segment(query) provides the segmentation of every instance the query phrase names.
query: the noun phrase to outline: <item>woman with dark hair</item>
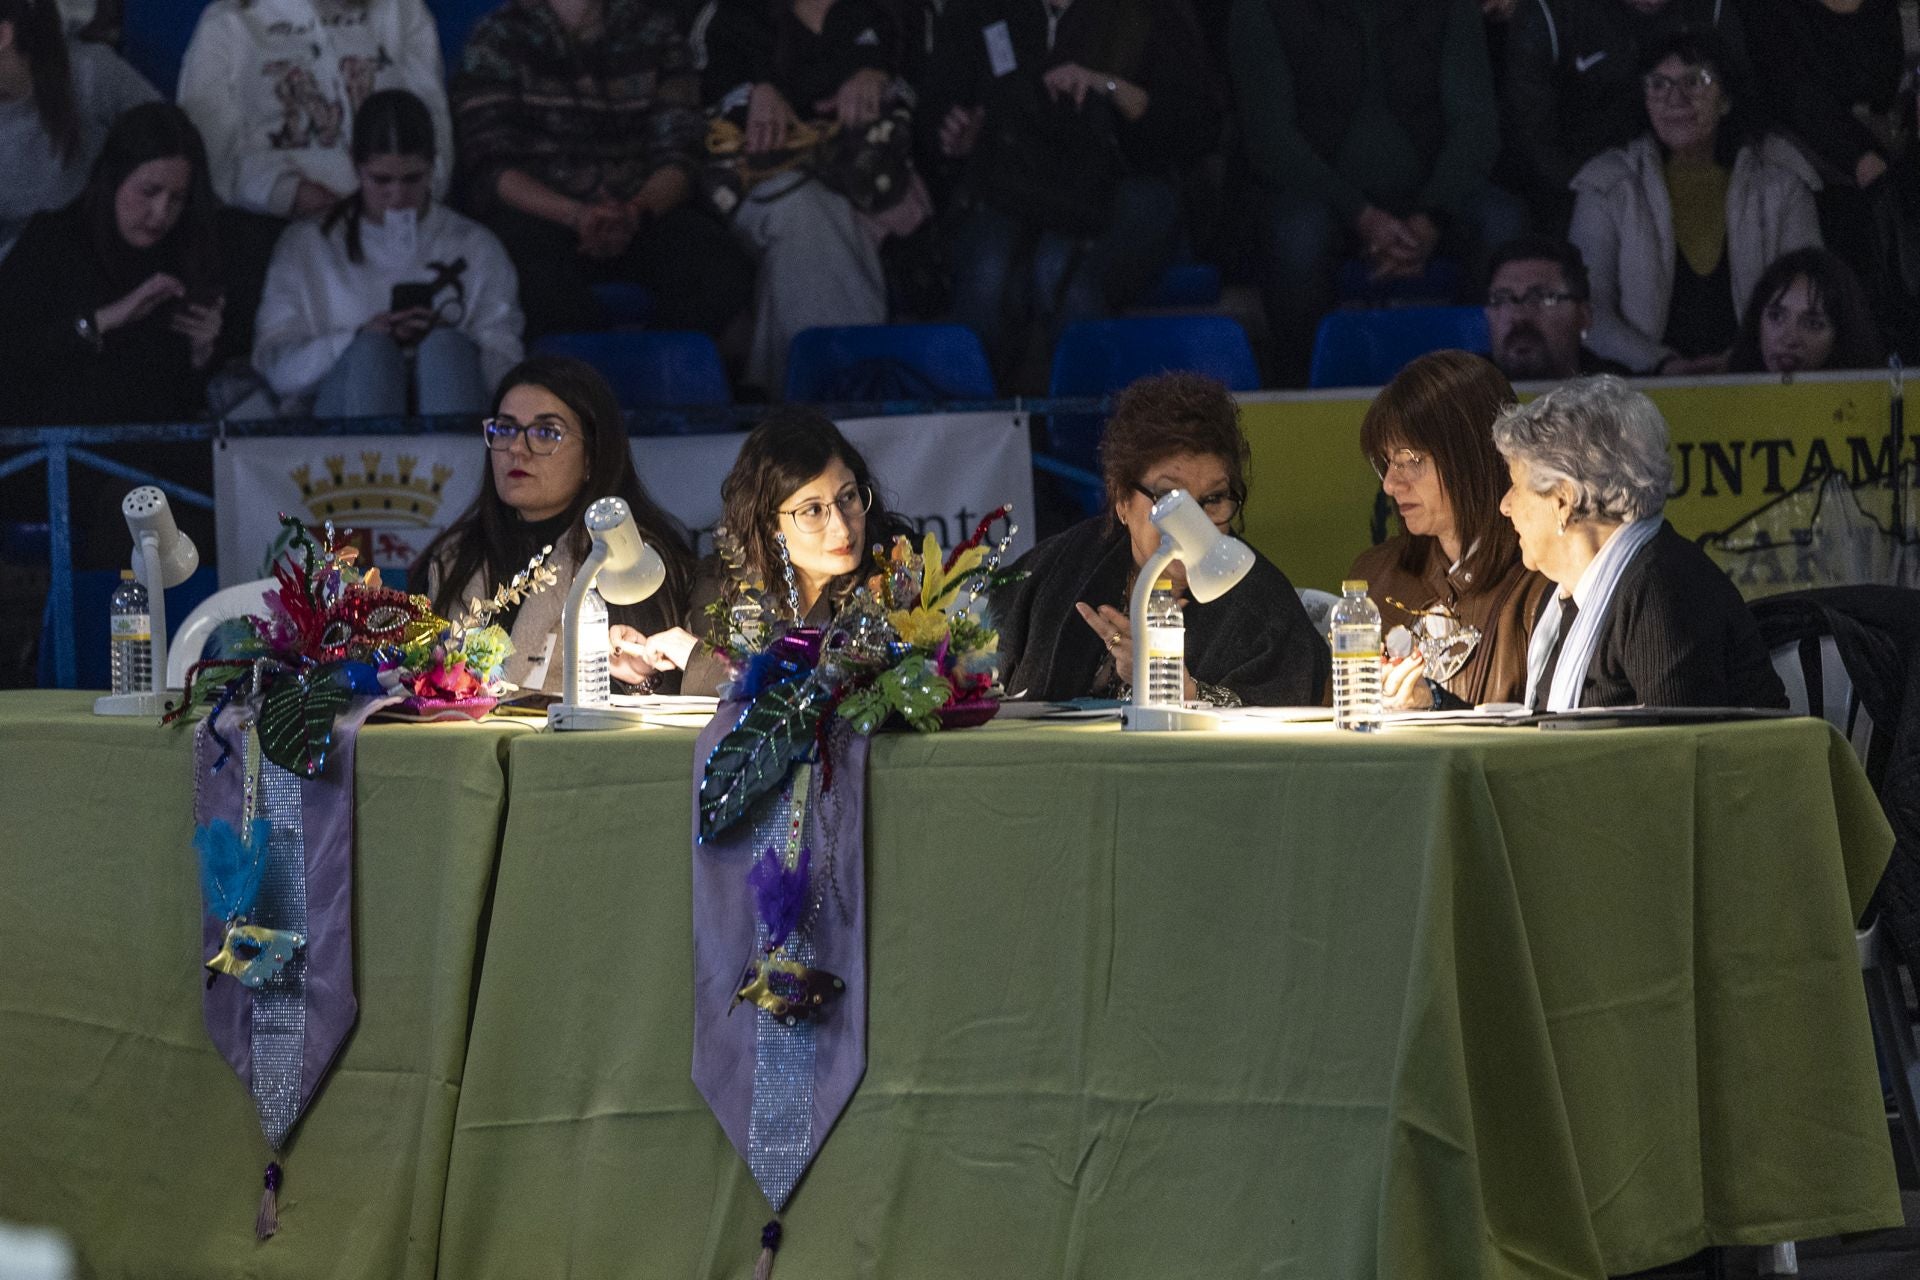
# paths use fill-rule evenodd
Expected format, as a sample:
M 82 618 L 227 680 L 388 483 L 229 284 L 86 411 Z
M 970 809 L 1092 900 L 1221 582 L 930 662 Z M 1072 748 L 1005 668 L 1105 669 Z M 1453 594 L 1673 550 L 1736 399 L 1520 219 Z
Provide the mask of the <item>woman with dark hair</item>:
M 281 401 L 282 411 L 330 417 L 402 415 L 412 401 L 421 414 L 479 413 L 498 379 L 523 356 L 516 274 L 501 244 L 487 229 L 431 198 L 436 141 L 433 119 L 425 104 L 405 89 L 374 92 L 355 115 L 351 150 L 360 185 L 319 220 L 294 223 L 283 233 L 274 251 L 255 327 L 254 363 Z
M 684 615 L 691 569 L 684 530 L 648 496 L 633 467 L 625 429 L 613 391 L 590 365 L 566 357 L 533 356 L 506 373 L 483 428 L 489 458 L 476 502 L 432 542 L 413 569 L 438 614 L 453 618 L 474 598 L 489 598 L 547 545 L 554 549 L 547 561 L 560 580 L 494 618 L 509 631 L 515 650 L 504 669 L 507 681 L 551 693 L 562 687 L 564 674 L 554 661 L 562 610 L 576 566 L 584 561 L 592 543 L 581 518 L 592 501 L 614 495 L 627 501 L 641 538 L 660 553 L 668 569 L 665 583 L 655 595 L 633 606 L 609 605 L 613 678 L 630 686 L 672 692 L 671 675 L 657 671 L 640 656 L 645 639 Z
M 867 461 L 830 420 L 815 410 L 795 407 L 776 411 L 750 431 L 722 487 L 722 526 L 739 542 L 746 578 L 764 584 L 776 603 L 787 600 L 785 584 L 790 566 L 798 614 L 782 621 L 824 626 L 863 579 L 870 548 L 910 529 L 889 511 Z M 717 600 L 729 600 L 737 589 L 716 555 L 701 564 L 684 626 L 651 641 L 648 660 L 684 668 L 683 694 L 712 694 L 730 677 L 725 663 L 702 638 L 708 634 L 707 611 Z
M 68 39 L 56 0 L 0 0 L 0 156 L 7 156 L 6 181 L 0 188 L 0 258 L 4 256 L 33 213 L 64 207 L 79 194 L 113 121 L 126 109 L 158 99 L 158 93 L 106 46 Z
M 1187 491 L 1221 530 L 1237 530 L 1247 497 L 1248 447 L 1233 397 L 1218 381 L 1192 373 L 1170 373 L 1138 380 L 1120 394 L 1105 430 L 1100 455 L 1110 509 L 1038 545 L 1013 566 L 1030 575 L 995 595 L 992 614 L 999 631 L 1001 681 L 1011 696 L 1041 699 L 1125 696 L 1124 675 L 1132 670 L 1131 634 L 1125 609 L 1136 572 L 1159 546 L 1160 534 L 1148 517 L 1155 502 L 1175 488 Z M 1210 603 L 1185 603 L 1186 698 L 1219 705 L 1301 705 L 1319 703 L 1330 671 L 1330 654 L 1284 574 L 1257 551 L 1253 568 L 1237 587 Z M 1185 568 L 1176 560 L 1168 570 L 1177 594 L 1185 597 Z
M 1822 248 L 1806 248 L 1783 255 L 1763 273 L 1749 300 L 1728 362 L 1732 372 L 1768 372 L 1784 374 L 1822 369 L 1869 369 L 1885 363 L 1887 354 L 1861 282 L 1844 260 Z
M 1387 629 L 1403 625 L 1432 648 L 1434 662 L 1415 652 L 1387 667 L 1386 702 L 1396 710 L 1516 701 L 1525 693 L 1530 627 L 1552 584 L 1522 565 L 1517 536 L 1498 508 L 1509 481 L 1506 464 L 1492 443 L 1491 423 L 1517 399 L 1507 379 L 1489 360 L 1461 351 L 1445 350 L 1415 359 L 1374 398 L 1362 422 L 1360 449 L 1381 479 L 1382 490 L 1395 504 L 1403 532 L 1359 555 L 1347 577 L 1365 580 Z M 1428 679 L 1435 669 L 1445 672 L 1444 680 Z
M 0 420 L 41 424 L 177 420 L 198 417 L 204 408 L 206 383 L 220 348 L 225 288 L 214 235 L 215 208 L 204 151 L 194 126 L 177 107 L 156 102 L 132 108 L 109 131 L 84 192 L 64 210 L 36 215 L 0 268 L 0 346 L 10 362 L 10 392 Z
M 1789 250 L 1822 243 L 1813 193 L 1822 185 L 1806 158 L 1785 138 L 1760 134 L 1744 122 L 1751 103 L 1716 35 L 1685 29 L 1646 51 L 1643 80 L 1650 131 L 1625 147 L 1605 152 L 1585 164 L 1572 183 L 1576 198 L 1568 238 L 1581 249 L 1590 272 L 1593 324 L 1586 343 L 1593 352 L 1637 372 L 1681 375 L 1724 371 L 1742 308 L 1767 264 Z

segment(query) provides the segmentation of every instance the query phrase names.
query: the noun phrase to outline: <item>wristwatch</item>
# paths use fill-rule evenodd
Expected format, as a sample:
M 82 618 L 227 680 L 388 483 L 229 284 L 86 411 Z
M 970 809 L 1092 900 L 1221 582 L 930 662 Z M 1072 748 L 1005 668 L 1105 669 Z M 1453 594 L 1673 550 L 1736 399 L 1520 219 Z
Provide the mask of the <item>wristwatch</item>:
M 104 345 L 104 337 L 90 314 L 83 314 L 75 318 L 74 327 L 75 334 L 96 353 L 102 352 Z

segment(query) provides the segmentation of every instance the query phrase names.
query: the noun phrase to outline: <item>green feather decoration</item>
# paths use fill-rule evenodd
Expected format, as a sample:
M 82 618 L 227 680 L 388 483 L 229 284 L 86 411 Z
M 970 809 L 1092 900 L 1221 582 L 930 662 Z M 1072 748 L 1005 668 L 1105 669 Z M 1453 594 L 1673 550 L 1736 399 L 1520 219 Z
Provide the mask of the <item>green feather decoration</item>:
M 338 676 L 339 664 L 325 664 L 296 675 L 290 673 L 271 678 L 264 696 L 259 722 L 259 734 L 262 752 L 267 759 L 302 778 L 312 779 L 321 773 L 331 743 L 335 717 L 356 695 Z
M 711 839 L 747 814 L 758 800 L 784 783 L 793 762 L 808 750 L 827 699 L 825 691 L 801 678 L 778 683 L 759 693 L 734 729 L 721 738 L 708 760 L 700 788 L 700 840 Z

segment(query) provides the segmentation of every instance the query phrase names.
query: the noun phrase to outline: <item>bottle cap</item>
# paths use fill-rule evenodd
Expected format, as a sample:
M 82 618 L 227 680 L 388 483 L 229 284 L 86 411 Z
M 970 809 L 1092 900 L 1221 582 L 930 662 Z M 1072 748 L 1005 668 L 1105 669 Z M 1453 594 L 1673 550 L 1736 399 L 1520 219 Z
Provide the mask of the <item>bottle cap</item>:
M 120 580 L 125 581 L 134 580 L 136 576 L 134 572 L 131 568 L 124 568 L 120 570 Z
M 1368 581 L 1359 579 L 1342 580 L 1341 587 L 1342 594 L 1351 594 L 1356 593 L 1365 594 L 1368 589 Z
M 1171 591 L 1173 588 L 1172 576 L 1163 574 L 1156 579 L 1155 586 L 1155 590 L 1162 590 Z

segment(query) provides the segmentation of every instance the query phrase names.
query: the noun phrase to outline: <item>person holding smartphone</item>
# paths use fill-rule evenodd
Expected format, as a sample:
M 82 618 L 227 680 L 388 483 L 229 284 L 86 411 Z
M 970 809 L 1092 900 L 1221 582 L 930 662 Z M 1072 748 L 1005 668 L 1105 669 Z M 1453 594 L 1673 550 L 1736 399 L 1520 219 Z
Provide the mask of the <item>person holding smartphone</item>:
M 395 89 L 370 94 L 355 115 L 351 152 L 360 185 L 321 217 L 289 225 L 274 249 L 255 327 L 254 366 L 275 393 L 282 414 L 345 417 L 481 413 L 497 383 L 524 354 L 516 272 L 500 243 L 487 229 L 431 199 L 437 135 L 427 106 L 411 92 Z

